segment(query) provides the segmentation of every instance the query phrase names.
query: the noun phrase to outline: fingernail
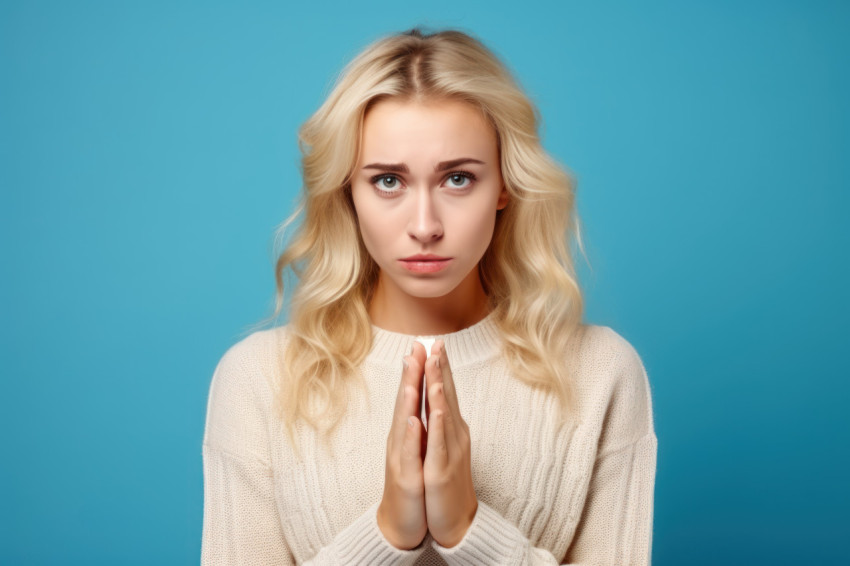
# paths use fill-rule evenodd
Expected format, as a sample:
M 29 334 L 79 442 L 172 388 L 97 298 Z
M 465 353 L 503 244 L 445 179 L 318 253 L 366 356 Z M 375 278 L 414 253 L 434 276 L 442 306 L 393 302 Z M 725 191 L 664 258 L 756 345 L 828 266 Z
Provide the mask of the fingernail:
M 413 428 L 414 424 L 413 417 L 408 417 L 408 424 L 409 428 Z
M 440 359 L 439 354 L 436 359 L 436 360 L 435 364 L 437 368 L 440 368 Z
M 404 357 L 403 360 L 402 359 L 404 369 L 406 369 L 410 366 Z

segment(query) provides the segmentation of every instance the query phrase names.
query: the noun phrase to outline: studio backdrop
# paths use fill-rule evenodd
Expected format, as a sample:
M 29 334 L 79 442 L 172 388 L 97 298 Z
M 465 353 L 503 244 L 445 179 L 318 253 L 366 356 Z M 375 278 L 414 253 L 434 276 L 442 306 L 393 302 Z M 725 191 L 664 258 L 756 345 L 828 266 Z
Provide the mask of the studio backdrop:
M 642 354 L 652 389 L 658 447 L 652 562 L 659 565 L 842 564 L 850 525 L 850 443 L 848 439 L 848 207 L 850 3 L 835 1 L 676 2 L 672 1 L 380 2 L 4 2 L 0 3 L 0 232 L 2 244 L 0 382 L 0 564 L 193 564 L 199 561 L 203 502 L 201 444 L 210 379 L 221 355 L 273 309 L 273 231 L 294 209 L 300 185 L 297 127 L 318 107 L 346 60 L 378 37 L 417 26 L 463 29 L 481 39 L 507 63 L 541 112 L 543 146 L 575 176 L 586 258 L 578 257 L 588 323 L 614 327 Z

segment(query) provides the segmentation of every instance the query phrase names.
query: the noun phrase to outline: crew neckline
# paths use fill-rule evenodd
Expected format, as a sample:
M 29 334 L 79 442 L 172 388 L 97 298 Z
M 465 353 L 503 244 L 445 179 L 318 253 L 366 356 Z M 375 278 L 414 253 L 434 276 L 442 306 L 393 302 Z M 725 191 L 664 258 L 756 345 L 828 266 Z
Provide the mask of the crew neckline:
M 411 335 L 387 330 L 372 324 L 373 339 L 372 348 L 368 356 L 370 360 L 386 363 L 400 363 L 402 358 L 410 353 L 414 341 L 418 338 L 443 339 L 450 364 L 454 369 L 490 358 L 499 353 L 501 349 L 501 339 L 496 321 L 495 309 L 477 323 L 458 331 L 445 334 L 427 335 Z

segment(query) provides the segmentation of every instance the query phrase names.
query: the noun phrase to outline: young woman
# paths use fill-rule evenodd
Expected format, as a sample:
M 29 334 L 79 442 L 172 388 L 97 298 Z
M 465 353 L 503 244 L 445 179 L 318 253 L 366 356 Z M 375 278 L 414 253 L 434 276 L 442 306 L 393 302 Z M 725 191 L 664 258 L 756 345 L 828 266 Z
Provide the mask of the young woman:
M 304 185 L 303 203 L 282 229 L 303 213 L 301 227 L 278 259 L 276 316 L 282 311 L 285 268 L 297 275 L 288 324 L 254 332 L 227 350 L 212 378 L 203 448 L 205 495 L 202 559 L 203 564 L 650 564 L 656 443 L 649 380 L 636 350 L 612 328 L 582 324 L 583 304 L 570 253 L 572 234 L 579 235 L 572 178 L 542 150 L 536 111 L 499 60 L 476 39 L 455 30 L 427 35 L 416 29 L 374 42 L 348 65 L 329 97 L 300 130 Z

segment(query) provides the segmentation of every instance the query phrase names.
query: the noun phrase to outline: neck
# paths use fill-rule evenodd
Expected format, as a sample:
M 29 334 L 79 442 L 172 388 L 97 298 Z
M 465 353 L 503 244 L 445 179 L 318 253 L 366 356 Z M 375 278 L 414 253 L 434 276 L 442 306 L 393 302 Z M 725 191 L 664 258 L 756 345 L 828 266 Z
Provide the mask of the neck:
M 424 336 L 448 334 L 470 327 L 485 318 L 490 311 L 489 302 L 476 271 L 473 277 L 469 277 L 450 293 L 442 297 L 414 297 L 391 285 L 386 285 L 380 276 L 368 309 L 372 324 L 382 329 L 403 334 Z

